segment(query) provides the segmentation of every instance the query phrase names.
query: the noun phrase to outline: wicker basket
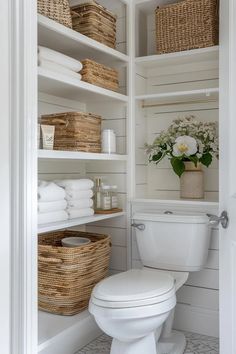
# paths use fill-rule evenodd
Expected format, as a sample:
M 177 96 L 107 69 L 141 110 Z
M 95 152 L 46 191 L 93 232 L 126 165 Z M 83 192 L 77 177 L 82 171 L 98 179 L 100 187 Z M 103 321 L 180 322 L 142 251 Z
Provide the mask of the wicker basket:
M 156 9 L 156 30 L 157 50 L 158 54 L 182 51 L 192 49 L 207 47 L 217 45 L 219 40 L 219 29 L 218 0 L 182 0 L 182 1 Z
M 89 300 L 93 287 L 101 280 L 107 276 L 111 245 L 110 236 L 77 231 L 65 230 L 39 235 L 38 260 L 38 276 L 39 298 L 39 309 L 44 311 L 62 315 L 73 315 L 82 311 L 87 308 Z M 73 248 L 61 247 L 61 240 L 63 237 L 79 236 L 89 238 L 92 242 L 84 246 Z
M 105 66 L 94 61 L 89 59 L 82 60 L 83 68 L 80 72 L 82 76 L 82 80 L 92 84 L 98 86 L 114 91 L 118 91 L 119 85 L 118 76 L 118 72 L 114 69 Z
M 72 19 L 70 11 L 69 2 L 68 0 L 38 0 L 37 4 L 38 8 L 38 13 L 39 13 L 49 18 L 58 22 L 63 25 L 68 26 L 66 27 L 72 28 Z
M 79 151 L 99 153 L 101 152 L 101 116 L 95 115 L 91 113 L 77 112 L 64 112 L 66 113 L 61 113 L 46 115 L 42 115 L 40 123 L 42 124 L 55 126 L 54 147 L 55 150 L 68 151 Z
M 72 21 L 74 30 L 83 34 L 91 38 L 112 48 L 115 48 L 116 44 L 116 16 L 109 11 L 105 8 L 96 2 L 91 0 L 83 4 L 78 5 L 71 8 L 72 12 Z

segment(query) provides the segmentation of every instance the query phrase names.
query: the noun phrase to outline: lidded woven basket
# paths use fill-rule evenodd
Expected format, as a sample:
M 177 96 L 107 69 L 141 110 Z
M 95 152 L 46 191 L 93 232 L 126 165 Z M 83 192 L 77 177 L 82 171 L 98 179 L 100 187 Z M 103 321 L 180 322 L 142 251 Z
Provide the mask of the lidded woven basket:
M 110 256 L 111 242 L 110 236 L 92 233 L 68 230 L 39 234 L 38 257 L 38 286 L 39 292 L 38 297 L 39 305 L 39 309 L 48 312 L 63 315 L 73 315 L 78 313 L 87 308 L 92 290 L 96 284 L 107 276 Z M 72 237 L 74 236 L 85 237 L 90 239 L 90 243 L 83 246 L 70 248 L 61 246 L 61 241 L 63 237 Z
M 118 75 L 118 71 L 112 68 L 108 67 L 89 59 L 86 59 L 82 61 L 83 67 L 80 73 L 82 76 L 82 80 L 94 85 L 105 88 L 106 89 L 114 91 L 118 91 L 119 86 Z
M 112 48 L 115 48 L 116 44 L 116 17 L 113 13 L 109 11 L 104 7 L 93 0 L 89 0 L 85 3 L 74 6 L 71 8 L 72 14 L 73 29 L 91 38 Z
M 70 28 L 72 28 L 72 19 L 70 10 L 69 1 L 67 0 L 37 0 L 38 12 L 39 13 L 51 19 L 60 23 L 61 24 Z
M 157 53 L 159 54 L 182 51 L 187 50 L 207 47 L 217 45 L 219 42 L 219 0 L 182 0 L 182 1 L 162 7 L 158 7 L 156 10 L 156 39 Z
M 41 116 L 40 123 L 42 124 L 55 126 L 54 145 L 54 150 L 69 151 L 79 151 L 97 153 L 101 153 L 101 116 L 96 115 L 91 113 L 79 112 L 65 112 L 53 114 L 45 115 Z

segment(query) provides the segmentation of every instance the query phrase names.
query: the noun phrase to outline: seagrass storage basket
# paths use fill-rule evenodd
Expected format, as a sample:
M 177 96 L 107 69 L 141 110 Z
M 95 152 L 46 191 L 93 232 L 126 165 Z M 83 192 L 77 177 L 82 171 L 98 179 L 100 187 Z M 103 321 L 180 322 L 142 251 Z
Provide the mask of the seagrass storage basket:
M 102 87 L 106 89 L 114 91 L 118 91 L 119 85 L 118 77 L 118 73 L 117 70 L 108 67 L 89 59 L 82 60 L 83 68 L 80 72 L 82 76 L 82 80 L 94 85 Z
M 101 116 L 96 115 L 91 113 L 79 112 L 64 112 L 66 113 L 61 113 L 45 115 L 42 116 L 40 122 L 42 124 L 55 126 L 54 147 L 55 150 L 68 151 L 81 151 L 86 152 L 101 153 Z
M 110 236 L 106 235 L 85 232 L 66 230 L 39 234 L 38 257 L 38 286 L 39 292 L 38 296 L 39 304 L 39 309 L 51 313 L 63 315 L 73 315 L 78 313 L 87 308 L 89 300 L 93 287 L 101 280 L 107 276 L 111 245 Z M 72 237 L 74 236 L 85 237 L 90 239 L 92 242 L 84 246 L 70 248 L 61 246 L 61 241 L 63 237 Z
M 116 16 L 104 7 L 93 0 L 88 0 L 86 3 L 77 5 L 71 8 L 72 14 L 72 21 L 74 30 L 83 34 L 91 38 L 112 48 L 115 48 L 116 44 Z
M 218 44 L 219 40 L 219 17 L 218 4 L 219 0 L 182 0 L 180 2 L 157 8 L 156 11 L 156 39 L 157 53 L 159 54 L 175 52 L 213 46 Z
M 69 1 L 67 0 L 37 0 L 38 13 L 39 13 L 51 19 L 56 21 L 65 26 L 72 28 L 72 19 L 70 10 Z

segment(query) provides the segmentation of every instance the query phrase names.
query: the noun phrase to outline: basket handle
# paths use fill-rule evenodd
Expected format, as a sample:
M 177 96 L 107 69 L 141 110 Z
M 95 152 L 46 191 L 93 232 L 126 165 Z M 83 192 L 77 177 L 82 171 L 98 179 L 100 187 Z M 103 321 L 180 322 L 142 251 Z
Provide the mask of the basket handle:
M 38 261 L 45 263 L 50 263 L 57 264 L 62 263 L 62 260 L 57 258 L 47 257 L 39 256 L 38 259 Z
M 57 124 L 65 126 L 67 128 L 69 124 L 69 120 L 67 118 L 66 121 L 62 119 L 56 118 L 53 119 L 53 124 Z

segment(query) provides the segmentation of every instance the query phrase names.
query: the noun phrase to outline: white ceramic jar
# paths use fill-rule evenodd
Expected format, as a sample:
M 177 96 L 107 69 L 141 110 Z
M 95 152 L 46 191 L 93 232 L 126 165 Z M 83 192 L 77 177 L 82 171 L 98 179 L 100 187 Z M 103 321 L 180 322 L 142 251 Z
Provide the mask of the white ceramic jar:
M 116 153 L 116 135 L 114 131 L 115 130 L 110 129 L 106 129 L 102 131 L 102 153 L 107 153 L 109 154 Z

